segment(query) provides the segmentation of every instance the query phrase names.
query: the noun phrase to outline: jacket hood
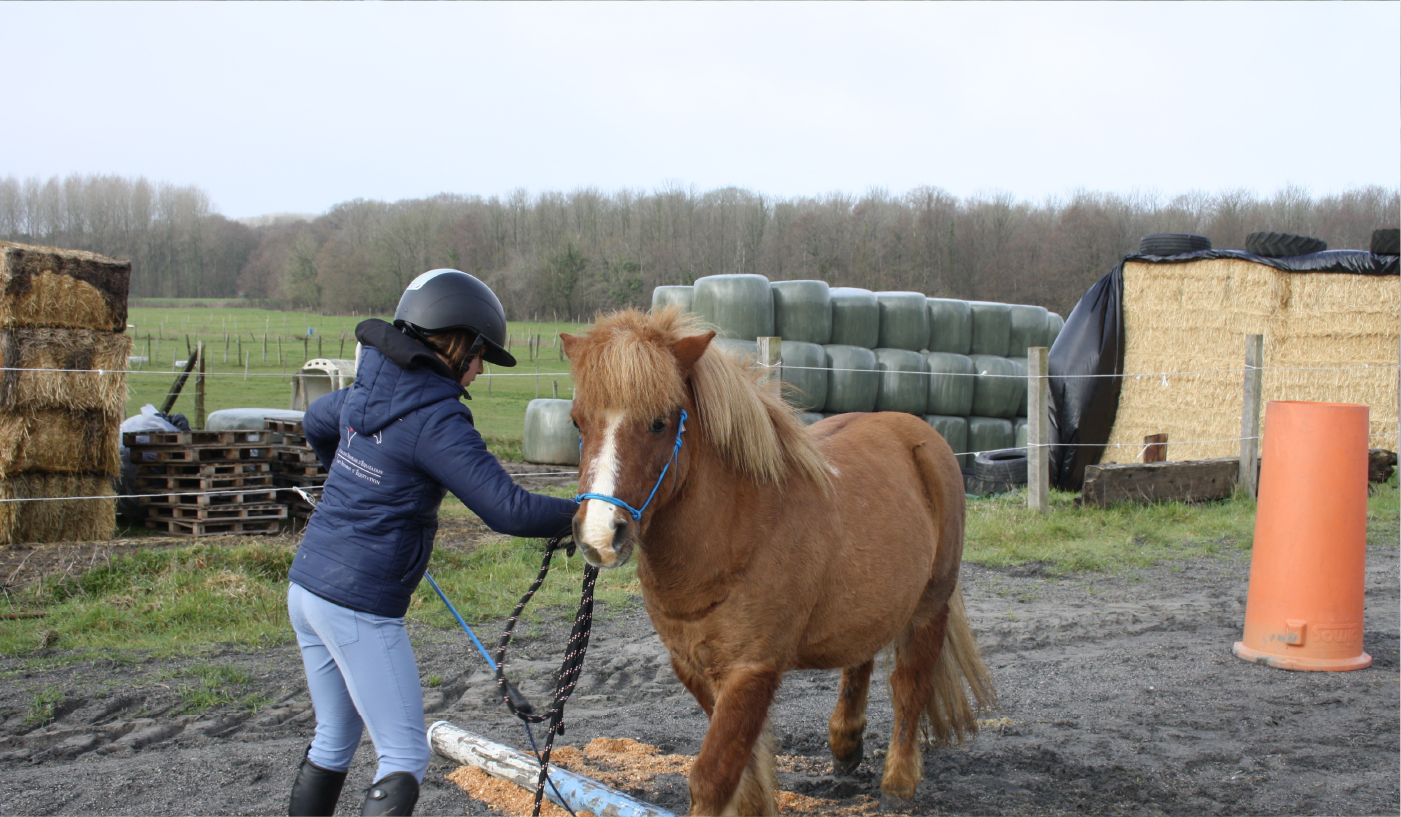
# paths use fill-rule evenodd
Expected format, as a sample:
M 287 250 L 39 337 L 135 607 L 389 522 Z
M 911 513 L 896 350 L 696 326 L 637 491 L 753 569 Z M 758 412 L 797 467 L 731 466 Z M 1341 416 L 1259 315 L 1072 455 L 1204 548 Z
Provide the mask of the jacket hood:
M 424 345 L 408 337 L 385 321 L 370 318 L 356 326 L 355 337 L 365 347 L 354 385 L 344 403 L 343 410 L 346 423 L 358 433 L 373 434 L 406 414 L 433 403 L 466 396 L 466 391 L 452 376 L 448 366 Z

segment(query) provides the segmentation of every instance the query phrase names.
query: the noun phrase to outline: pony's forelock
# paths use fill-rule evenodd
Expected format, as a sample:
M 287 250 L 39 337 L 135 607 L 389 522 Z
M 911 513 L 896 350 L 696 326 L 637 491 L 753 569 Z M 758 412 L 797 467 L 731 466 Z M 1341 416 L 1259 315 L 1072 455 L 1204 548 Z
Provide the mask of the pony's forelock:
M 793 409 L 758 380 L 761 373 L 713 345 L 697 361 L 689 377 L 698 415 L 695 419 L 722 459 L 747 476 L 762 482 L 783 483 L 793 471 L 827 489 L 831 477 L 822 456 Z M 570 351 L 576 386 L 575 403 L 585 412 L 620 410 L 635 417 L 652 418 L 671 412 L 684 402 L 687 381 L 671 349 L 680 338 L 703 333 L 707 327 L 675 305 L 648 313 L 629 308 L 601 317 L 587 334 L 577 339 Z

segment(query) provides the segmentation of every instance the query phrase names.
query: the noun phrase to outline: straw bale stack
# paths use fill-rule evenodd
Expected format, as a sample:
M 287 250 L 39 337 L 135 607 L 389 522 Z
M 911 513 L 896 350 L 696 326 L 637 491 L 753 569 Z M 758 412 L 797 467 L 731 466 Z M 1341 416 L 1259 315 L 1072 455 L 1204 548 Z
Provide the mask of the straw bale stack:
M 132 341 L 125 334 L 130 263 L 79 251 L 0 242 L 0 401 L 0 498 L 113 496 L 112 479 L 120 473 L 119 429 L 127 397 L 125 373 Z M 115 526 L 115 500 L 106 498 L 0 503 L 0 543 L 110 538 Z
M 130 263 L 87 252 L 0 241 L 0 326 L 66 327 L 121 331 L 126 326 L 127 298 L 131 269 Z
M 1264 335 L 1263 399 L 1361 403 L 1369 405 L 1372 435 L 1395 431 L 1397 423 L 1396 369 L 1397 361 L 1401 280 L 1394 276 L 1286 272 L 1242 259 L 1226 258 L 1175 264 L 1124 263 L 1125 372 L 1137 375 L 1124 379 L 1116 420 L 1102 462 L 1137 462 L 1145 435 L 1168 433 L 1170 459 L 1179 460 L 1238 456 L 1241 423 L 1245 334 Z M 1394 435 L 1372 437 L 1375 447 L 1394 447 Z M 1311 367 L 1290 370 L 1271 367 Z
M 0 546 L 25 542 L 88 541 L 109 539 L 114 532 L 116 500 L 111 478 L 107 475 L 25 473 L 0 480 L 0 500 L 54 497 L 105 497 L 101 499 L 67 499 L 27 502 L 0 501 Z

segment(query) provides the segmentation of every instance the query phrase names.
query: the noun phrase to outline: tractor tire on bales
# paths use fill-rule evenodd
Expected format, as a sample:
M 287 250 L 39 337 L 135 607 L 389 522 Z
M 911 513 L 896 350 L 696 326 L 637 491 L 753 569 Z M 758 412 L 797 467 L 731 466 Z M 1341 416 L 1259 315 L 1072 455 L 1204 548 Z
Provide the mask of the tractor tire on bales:
M 1025 448 L 1011 448 L 999 450 L 982 452 L 975 457 L 972 468 L 974 478 L 984 482 L 1023 485 L 1027 483 L 1027 454 Z
M 1321 252 L 1327 249 L 1327 243 L 1316 238 L 1285 233 L 1267 232 L 1256 232 L 1248 235 L 1245 244 L 1246 251 L 1262 257 L 1279 258 Z
M 1397 255 L 1401 253 L 1401 229 L 1394 228 L 1375 230 L 1372 235 L 1371 244 L 1371 252 L 1375 254 Z
M 1204 236 L 1190 234 L 1168 233 L 1146 235 L 1140 239 L 1140 254 L 1165 257 L 1201 251 L 1210 250 L 1212 246 L 1210 239 Z

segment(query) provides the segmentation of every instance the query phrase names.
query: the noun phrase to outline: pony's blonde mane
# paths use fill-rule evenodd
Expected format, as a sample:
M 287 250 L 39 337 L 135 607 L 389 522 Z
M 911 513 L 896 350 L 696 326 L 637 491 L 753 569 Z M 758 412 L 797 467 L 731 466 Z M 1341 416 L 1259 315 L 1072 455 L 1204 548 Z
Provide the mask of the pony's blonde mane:
M 825 491 L 830 488 L 830 473 L 820 452 L 795 411 L 769 388 L 759 383 L 761 372 L 712 344 L 695 364 L 690 381 L 698 416 L 693 418 L 722 459 L 739 472 L 759 482 L 781 484 L 794 474 L 818 484 Z M 575 402 L 586 411 L 620 410 L 630 415 L 655 418 L 673 410 L 684 401 L 686 384 L 671 348 L 679 339 L 702 333 L 707 328 L 689 314 L 674 306 L 647 313 L 630 308 L 602 316 L 570 352 L 576 382 Z

